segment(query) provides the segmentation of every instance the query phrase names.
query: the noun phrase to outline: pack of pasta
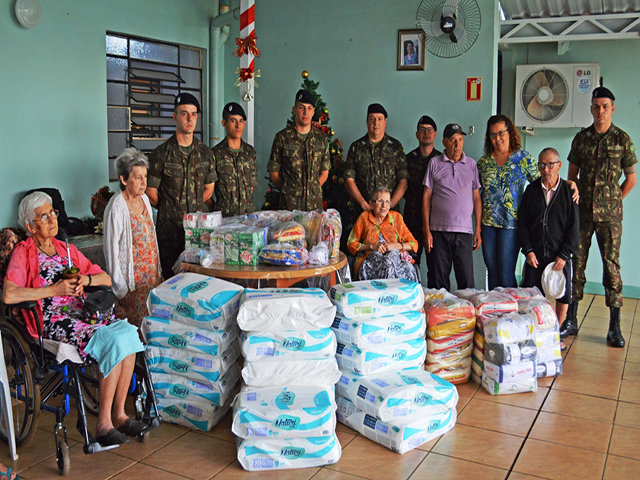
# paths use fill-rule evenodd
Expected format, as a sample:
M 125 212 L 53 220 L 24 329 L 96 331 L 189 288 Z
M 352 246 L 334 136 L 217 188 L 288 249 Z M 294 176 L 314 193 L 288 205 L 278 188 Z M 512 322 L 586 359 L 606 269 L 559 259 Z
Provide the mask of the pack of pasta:
M 482 379 L 482 385 L 492 395 L 524 392 L 537 390 L 537 348 L 534 335 L 534 325 L 537 321 L 533 315 L 523 315 L 515 313 L 510 313 L 486 319 L 482 326 L 485 340 Z
M 335 434 L 336 419 L 335 384 L 340 377 L 336 356 L 337 342 L 331 326 L 334 321 L 336 309 L 323 290 L 315 288 L 244 290 L 237 318 L 241 331 L 241 345 L 245 364 L 242 371 L 243 385 L 233 404 L 232 432 L 238 437 L 238 459 L 243 468 L 250 470 L 263 470 L 312 467 L 338 462 L 342 450 Z M 286 237 L 294 232 L 283 230 L 277 236 Z
M 421 284 L 403 279 L 385 279 L 383 280 L 370 280 L 345 283 L 333 286 L 330 290 L 330 297 L 340 314 L 351 319 L 384 315 L 392 315 L 408 311 L 416 311 L 423 308 L 424 300 L 424 293 Z
M 428 351 L 425 368 L 429 372 L 439 376 L 452 383 L 463 383 L 469 380 L 471 371 L 471 356 L 473 335 L 475 330 L 475 307 L 470 301 L 451 295 L 441 297 L 435 296 L 425 300 L 425 312 L 427 319 L 427 341 Z
M 151 290 L 147 302 L 148 311 L 151 316 L 183 324 L 211 330 L 222 329 L 235 321 L 243 288 L 237 285 L 215 278 L 186 271 L 173 277 Z
M 338 341 L 343 344 L 362 348 L 373 347 L 378 345 L 399 343 L 417 338 L 424 338 L 426 330 L 426 324 L 424 310 L 407 311 L 392 315 L 373 316 L 365 318 L 350 319 L 340 314 L 336 314 L 332 327 Z

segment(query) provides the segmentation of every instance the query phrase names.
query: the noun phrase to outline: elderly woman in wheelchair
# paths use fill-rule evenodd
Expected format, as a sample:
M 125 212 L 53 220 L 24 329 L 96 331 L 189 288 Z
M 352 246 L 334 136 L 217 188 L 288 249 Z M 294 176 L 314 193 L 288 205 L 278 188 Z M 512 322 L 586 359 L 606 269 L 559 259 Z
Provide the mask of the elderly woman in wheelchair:
M 40 332 L 43 338 L 70 344 L 76 347 L 85 362 L 97 361 L 100 369 L 98 388 L 98 401 L 99 407 L 95 441 L 104 447 L 129 442 L 128 436 L 137 436 L 148 427 L 144 422 L 130 418 L 125 414 L 125 402 L 135 364 L 135 353 L 145 349 L 139 339 L 136 327 L 116 318 L 112 308 L 97 313 L 84 305 L 86 287 L 111 286 L 111 278 L 97 266 L 93 264 L 72 245 L 66 245 L 54 237 L 58 232 L 57 211 L 53 209 L 51 197 L 41 192 L 36 192 L 23 199 L 19 207 L 19 222 L 28 231 L 29 238 L 15 246 L 9 263 L 3 289 L 3 300 L 6 305 L 29 301 L 36 301 L 37 321 L 29 310 L 22 309 L 22 313 L 29 334 L 37 339 Z

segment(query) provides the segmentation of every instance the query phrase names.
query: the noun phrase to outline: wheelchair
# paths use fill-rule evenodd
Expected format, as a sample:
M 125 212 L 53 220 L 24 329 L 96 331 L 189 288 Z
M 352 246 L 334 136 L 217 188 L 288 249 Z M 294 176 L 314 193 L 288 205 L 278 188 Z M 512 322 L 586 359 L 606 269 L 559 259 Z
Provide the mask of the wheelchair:
M 90 454 L 113 449 L 120 445 L 101 446 L 88 431 L 86 412 L 98 414 L 98 370 L 97 361 L 88 365 L 67 359 L 58 364 L 56 354 L 45 348 L 40 323 L 36 321 L 39 339 L 30 337 L 25 325 L 12 314 L 12 308 L 28 309 L 37 318 L 35 302 L 24 302 L 16 305 L 0 304 L 0 335 L 7 371 L 12 402 L 13 424 L 17 446 L 27 443 L 36 433 L 41 410 L 55 414 L 54 438 L 58 471 L 60 475 L 66 475 L 70 470 L 70 457 L 64 417 L 69 414 L 72 398 L 78 410 L 77 428 L 84 439 L 84 454 Z M 138 352 L 129 392 L 134 398 L 136 419 L 148 425 L 136 438 L 143 443 L 148 439 L 149 432 L 160 425 L 162 420 L 159 414 L 150 374 L 144 356 L 144 352 Z M 9 428 L 5 417 L 0 422 L 0 439 L 8 443 Z M 55 406 L 48 404 L 52 399 L 62 395 L 62 404 Z

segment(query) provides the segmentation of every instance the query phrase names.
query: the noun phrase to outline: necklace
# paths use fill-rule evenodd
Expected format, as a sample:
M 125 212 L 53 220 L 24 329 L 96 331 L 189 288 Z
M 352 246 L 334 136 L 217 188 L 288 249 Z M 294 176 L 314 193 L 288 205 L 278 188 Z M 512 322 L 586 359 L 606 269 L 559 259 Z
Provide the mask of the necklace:
M 43 250 L 40 246 L 36 244 L 36 247 L 44 254 L 50 257 L 54 256 L 56 252 L 54 247 L 54 253 L 52 254 L 50 254 Z

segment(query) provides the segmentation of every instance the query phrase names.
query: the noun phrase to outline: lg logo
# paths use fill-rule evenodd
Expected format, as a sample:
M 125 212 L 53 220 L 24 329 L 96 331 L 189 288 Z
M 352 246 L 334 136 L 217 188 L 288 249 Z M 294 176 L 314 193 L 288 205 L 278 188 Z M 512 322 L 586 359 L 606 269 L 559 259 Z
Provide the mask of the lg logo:
M 577 77 L 578 76 L 587 75 L 591 75 L 591 71 L 589 70 L 584 71 L 584 72 L 580 69 L 579 68 L 576 72 Z

